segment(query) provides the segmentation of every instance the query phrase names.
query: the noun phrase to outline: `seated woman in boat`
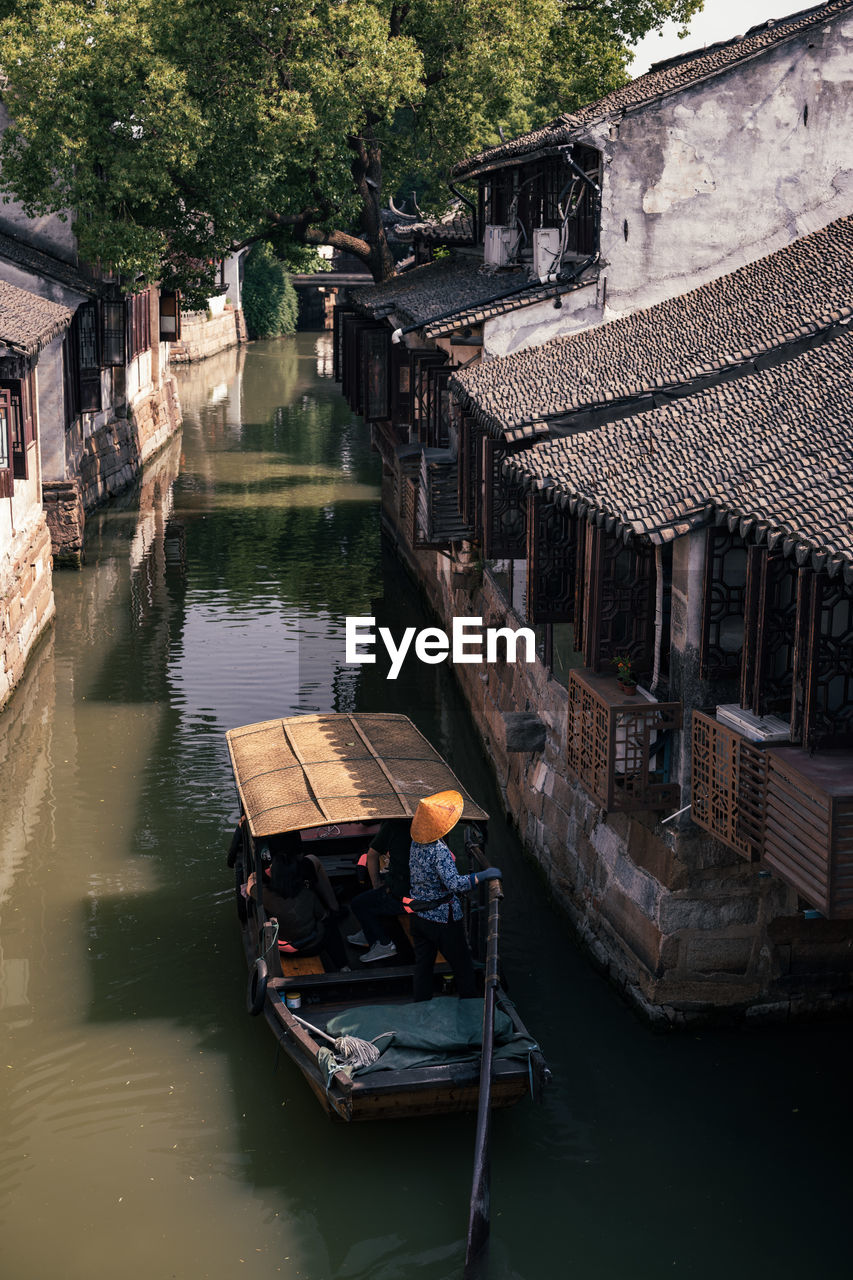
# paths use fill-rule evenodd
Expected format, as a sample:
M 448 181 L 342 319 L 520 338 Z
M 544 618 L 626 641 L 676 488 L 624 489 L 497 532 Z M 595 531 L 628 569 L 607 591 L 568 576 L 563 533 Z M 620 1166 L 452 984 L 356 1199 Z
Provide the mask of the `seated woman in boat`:
M 272 859 L 263 889 L 262 901 L 266 915 L 278 921 L 280 942 L 288 944 L 294 951 L 315 954 L 325 951 L 334 967 L 340 970 L 346 967 L 347 960 L 345 947 L 338 926 L 320 896 L 321 883 L 312 856 L 302 856 L 297 837 L 291 845 L 272 849 Z M 247 883 L 247 892 L 256 902 L 258 897 L 255 874 L 251 873 Z
M 494 867 L 464 875 L 457 872 L 452 853 L 442 838 L 452 830 L 462 814 L 464 802 L 459 792 L 450 789 L 420 800 L 411 824 L 410 876 L 413 944 L 415 952 L 414 1002 L 430 1000 L 433 994 L 433 971 L 437 952 L 441 951 L 452 968 L 460 998 L 470 998 L 476 995 L 473 960 L 465 932 L 458 894 L 469 891 L 483 881 L 502 878 L 500 870 Z
M 372 840 L 366 856 L 366 868 L 372 887 L 354 897 L 350 905 L 362 929 L 346 939 L 352 946 L 369 948 L 360 958 L 362 964 L 393 957 L 398 951 L 387 926 L 389 920 L 402 914 L 404 910 L 403 899 L 409 895 L 409 856 L 411 844 L 410 824 L 407 819 L 392 819 L 384 821 Z M 383 860 L 387 862 L 387 869 L 383 871 Z

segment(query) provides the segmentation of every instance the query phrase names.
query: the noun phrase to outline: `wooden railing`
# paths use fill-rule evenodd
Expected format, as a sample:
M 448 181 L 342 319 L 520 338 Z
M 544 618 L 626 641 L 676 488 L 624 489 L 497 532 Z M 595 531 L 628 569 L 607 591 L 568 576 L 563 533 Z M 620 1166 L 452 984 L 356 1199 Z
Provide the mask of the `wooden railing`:
M 670 732 L 681 726 L 681 703 L 648 701 L 642 694 L 625 695 L 614 677 L 595 674 L 587 670 L 574 670 L 570 673 L 568 719 L 568 766 L 581 784 L 607 811 L 666 810 L 678 806 L 679 786 L 670 782 L 668 769 Z
M 759 860 L 764 850 L 767 774 L 767 751 L 751 742 L 741 734 L 706 714 L 694 710 L 692 725 L 692 778 L 691 817 L 699 825 L 749 861 Z

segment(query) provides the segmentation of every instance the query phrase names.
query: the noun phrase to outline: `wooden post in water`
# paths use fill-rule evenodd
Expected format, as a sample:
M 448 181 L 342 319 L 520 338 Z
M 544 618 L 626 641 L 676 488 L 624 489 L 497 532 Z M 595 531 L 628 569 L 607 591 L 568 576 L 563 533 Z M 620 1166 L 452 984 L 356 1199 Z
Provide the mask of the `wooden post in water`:
M 499 902 L 503 895 L 499 880 L 490 880 L 489 885 L 489 899 L 482 1042 L 473 1179 L 470 1204 L 463 1280 L 477 1280 L 485 1275 L 487 1263 L 490 1226 L 490 1104 L 494 1031 L 495 992 L 498 982 L 498 950 Z

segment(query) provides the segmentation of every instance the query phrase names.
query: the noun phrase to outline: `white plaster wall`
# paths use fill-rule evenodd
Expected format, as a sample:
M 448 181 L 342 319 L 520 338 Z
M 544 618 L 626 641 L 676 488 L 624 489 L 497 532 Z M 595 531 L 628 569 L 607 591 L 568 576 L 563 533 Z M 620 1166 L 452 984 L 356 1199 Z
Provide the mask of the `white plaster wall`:
M 226 283 L 226 296 L 236 310 L 241 306 L 240 262 L 247 250 L 229 255 L 225 261 L 224 276 Z
M 559 311 L 549 302 L 489 320 L 484 327 L 484 355 L 498 356 L 603 322 L 685 292 L 767 254 L 853 210 L 853 14 L 846 13 L 725 73 L 642 109 L 595 125 L 581 140 L 603 153 L 600 278 L 597 285 L 564 294 Z
M 132 360 L 127 368 L 126 381 L 126 392 L 128 404 L 133 405 L 139 397 L 149 393 L 153 390 L 152 369 L 152 359 L 160 359 L 159 349 L 163 344 L 157 343 L 158 350 L 153 353 L 151 349 L 142 352 Z
M 46 482 L 66 480 L 66 452 L 64 406 L 64 392 L 62 362 L 62 338 L 58 337 L 41 352 L 37 368 L 38 441 L 40 446 L 42 474 Z

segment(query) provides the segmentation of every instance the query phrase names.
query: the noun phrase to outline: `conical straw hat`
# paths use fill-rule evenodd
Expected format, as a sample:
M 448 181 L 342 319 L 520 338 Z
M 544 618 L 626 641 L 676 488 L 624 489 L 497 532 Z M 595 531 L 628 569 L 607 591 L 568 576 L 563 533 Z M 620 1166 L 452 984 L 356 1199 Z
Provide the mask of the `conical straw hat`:
M 456 790 L 447 790 L 424 798 L 420 800 L 411 824 L 411 835 L 413 840 L 419 843 L 430 843 L 442 837 L 452 829 L 461 817 L 464 805 L 463 797 Z

